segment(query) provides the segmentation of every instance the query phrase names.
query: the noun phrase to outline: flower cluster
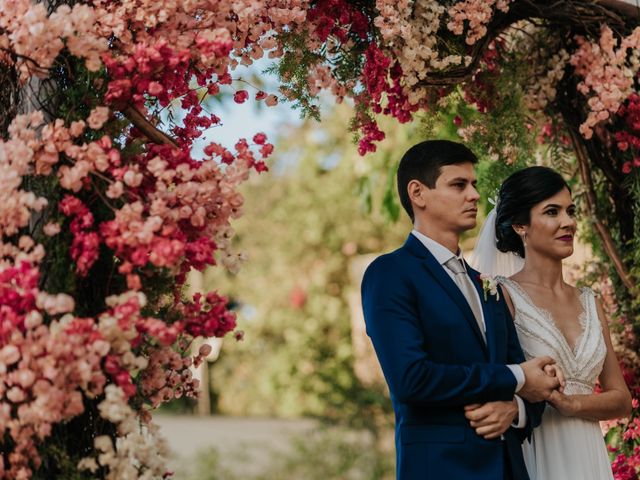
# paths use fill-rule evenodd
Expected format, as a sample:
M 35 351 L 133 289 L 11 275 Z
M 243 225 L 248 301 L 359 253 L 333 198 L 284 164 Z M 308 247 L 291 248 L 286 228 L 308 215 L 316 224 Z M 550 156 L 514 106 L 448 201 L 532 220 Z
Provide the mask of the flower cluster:
M 97 233 L 92 230 L 94 223 L 94 219 L 93 215 L 89 210 L 78 198 L 67 194 L 59 204 L 59 209 L 65 216 L 73 218 L 70 226 L 70 230 L 74 237 L 71 246 L 70 254 L 76 265 L 76 270 L 79 276 L 85 277 L 98 257 L 100 241 Z
M 53 427 L 60 428 L 73 418 L 82 417 L 95 432 L 95 454 L 82 460 L 78 468 L 104 472 L 107 478 L 164 478 L 164 449 L 156 449 L 157 434 L 147 409 L 183 395 L 197 396 L 198 383 L 189 369 L 203 357 L 188 354 L 195 336 L 223 336 L 237 326 L 225 298 L 213 292 L 186 302 L 181 291 L 188 271 L 219 264 L 235 272 L 244 257 L 231 250 L 231 221 L 242 214 L 243 199 L 237 189 L 253 171 L 263 172 L 274 147 L 261 132 L 252 141 L 238 140 L 234 153 L 213 142 L 205 148 L 206 159 L 196 162 L 189 153 L 194 139 L 221 119 L 202 108 L 202 95 L 214 95 L 233 84 L 232 69 L 240 63 L 246 65 L 268 53 L 275 58 L 283 52 L 273 32 L 303 24 L 309 7 L 305 1 L 282 0 L 215 2 L 208 4 L 104 1 L 51 8 L 27 1 L 0 1 L 0 61 L 18 70 L 21 83 L 56 72 L 89 79 L 93 86 L 85 104 L 68 108 L 68 117 L 45 120 L 41 112 L 17 116 L 9 126 L 7 140 L 0 140 L 0 377 L 0 478 L 28 478 L 41 467 L 41 456 Z M 180 101 L 185 116 L 161 133 L 156 122 L 162 109 Z M 47 294 L 49 269 L 58 262 L 58 271 L 76 278 L 55 279 L 56 288 L 67 288 L 63 293 Z M 85 406 L 105 395 L 98 407 L 102 421 L 85 415 Z M 258 90 L 255 99 L 275 106 L 278 97 Z M 105 294 L 106 299 L 81 297 L 88 288 Z M 249 92 L 237 91 L 236 101 L 246 101 Z M 150 129 L 169 142 L 148 138 Z M 144 292 L 151 291 L 155 300 L 150 304 Z M 94 281 L 107 270 L 104 284 Z
M 29 478 L 33 469 L 39 467 L 40 461 L 37 446 L 50 435 L 53 425 L 69 420 L 84 411 L 83 397 L 94 398 L 101 394 L 107 379 L 101 367 L 102 360 L 110 349 L 108 341 L 102 336 L 92 318 L 76 318 L 70 313 L 74 308 L 74 301 L 66 295 L 48 295 L 38 290 L 39 271 L 31 265 L 23 263 L 18 267 L 0 269 L 0 385 L 0 438 L 11 438 L 11 443 L 3 446 L 3 452 L 0 458 L 0 473 L 6 467 L 7 478 Z M 55 318 L 46 325 L 45 319 Z
M 116 480 L 124 478 L 165 478 L 169 473 L 166 468 L 164 460 L 169 453 L 167 443 L 160 437 L 157 426 L 146 422 L 142 427 L 138 426 L 138 414 L 127 404 L 127 397 L 122 390 L 113 385 L 108 385 L 105 389 L 105 398 L 98 406 L 102 418 L 117 426 L 118 436 L 115 445 L 111 437 L 107 435 L 102 435 L 95 438 L 94 443 L 95 450 L 100 453 L 95 457 L 91 456 L 81 459 L 77 466 L 81 470 L 87 470 L 94 473 L 101 467 L 107 470 L 106 480 Z
M 344 0 L 319 0 L 309 11 L 307 15 L 307 19 L 313 26 L 313 33 L 321 42 L 325 42 L 330 36 L 335 37 L 338 41 L 343 43 L 348 41 L 351 35 L 355 35 L 362 39 L 367 37 L 369 30 L 368 19 L 364 13 L 351 3 Z
M 578 90 L 586 96 L 592 94 L 588 101 L 590 111 L 585 122 L 580 126 L 580 130 L 584 137 L 588 139 L 592 136 L 594 126 L 600 122 L 607 120 L 618 111 L 623 101 L 632 93 L 633 79 L 640 69 L 640 27 L 636 28 L 630 35 L 621 39 L 619 43 L 608 26 L 604 25 L 601 31 L 601 36 L 598 43 L 591 42 L 582 36 L 576 39 L 579 45 L 578 49 L 571 57 L 569 62 L 575 69 L 576 74 L 584 79 L 578 84 Z
M 525 102 L 528 108 L 535 111 L 539 110 L 543 110 L 556 99 L 556 85 L 561 80 L 564 75 L 566 66 L 569 61 L 569 54 L 564 48 L 558 52 L 553 54 L 543 66 L 540 72 L 535 72 L 531 77 L 532 80 L 528 86 L 526 93 Z
M 465 40 L 468 45 L 473 45 L 480 39 L 486 35 L 487 31 L 486 25 L 490 22 L 494 14 L 493 7 L 505 13 L 508 11 L 511 0 L 464 0 L 454 4 L 448 11 L 451 20 L 446 26 L 457 35 L 461 35 L 464 31 L 464 23 L 467 22 L 469 26 Z
M 429 97 L 429 89 L 419 84 L 430 72 L 447 69 L 448 67 L 462 64 L 466 59 L 458 54 L 443 55 L 438 47 L 438 33 L 446 11 L 445 7 L 438 2 L 433 0 L 399 1 L 377 0 L 376 4 L 379 14 L 374 20 L 374 24 L 379 30 L 384 40 L 384 49 L 389 51 L 390 56 L 398 61 L 402 74 L 401 83 L 411 104 L 426 107 Z
M 629 153 L 633 158 L 624 162 L 621 167 L 623 174 L 628 174 L 636 169 L 640 168 L 640 96 L 634 92 L 629 96 L 616 113 L 616 116 L 621 119 L 624 128 L 615 133 L 616 146 L 620 151 Z
M 101 67 L 100 55 L 108 50 L 108 37 L 95 27 L 100 24 L 101 12 L 85 4 L 76 4 L 72 7 L 63 4 L 50 14 L 47 11 L 47 6 L 42 3 L 34 3 L 27 0 L 1 1 L 0 19 L 0 45 L 14 54 L 21 78 L 25 80 L 33 75 L 45 77 L 63 48 L 67 48 L 72 55 L 84 59 L 88 70 L 96 71 Z M 12 56 L 5 53 L 0 59 L 12 63 Z

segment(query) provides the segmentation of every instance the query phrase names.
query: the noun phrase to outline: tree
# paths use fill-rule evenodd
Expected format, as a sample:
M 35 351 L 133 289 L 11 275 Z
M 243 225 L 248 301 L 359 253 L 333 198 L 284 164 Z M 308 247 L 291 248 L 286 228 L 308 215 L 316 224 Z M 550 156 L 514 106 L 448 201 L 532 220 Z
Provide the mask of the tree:
M 358 189 L 370 188 L 361 183 L 370 179 L 357 164 L 360 160 L 344 127 L 351 110 L 341 107 L 332 112 L 321 126 L 311 120 L 282 136 L 274 169 L 282 172 L 249 183 L 244 190 L 247 205 L 255 213 L 236 222 L 237 246 L 247 254 L 247 262 L 238 274 L 231 276 L 212 270 L 206 276 L 210 285 L 227 284 L 229 294 L 237 302 L 247 341 L 225 346 L 219 360 L 214 364 L 213 385 L 219 389 L 221 410 L 227 413 L 289 416 L 310 415 L 334 422 L 375 429 L 378 423 L 389 421 L 389 402 L 383 389 L 370 389 L 360 384 L 354 373 L 349 300 L 353 287 L 349 272 L 353 256 L 393 249 L 403 242 L 407 226 L 387 222 L 378 209 L 368 214 L 366 202 L 378 203 L 384 194 L 384 183 L 363 197 Z M 365 168 L 382 167 L 397 155 L 417 133 L 407 128 L 396 133 L 394 140 L 386 142 L 384 151 L 367 161 Z

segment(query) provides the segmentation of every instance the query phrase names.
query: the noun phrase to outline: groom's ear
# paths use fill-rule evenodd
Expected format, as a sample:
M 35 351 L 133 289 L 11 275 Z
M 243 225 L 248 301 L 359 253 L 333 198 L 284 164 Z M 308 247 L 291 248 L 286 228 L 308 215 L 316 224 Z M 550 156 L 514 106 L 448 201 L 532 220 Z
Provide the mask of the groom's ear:
M 418 180 L 412 179 L 407 185 L 407 191 L 409 198 L 413 204 L 419 207 L 424 207 L 426 204 L 426 199 L 424 194 L 427 187 Z

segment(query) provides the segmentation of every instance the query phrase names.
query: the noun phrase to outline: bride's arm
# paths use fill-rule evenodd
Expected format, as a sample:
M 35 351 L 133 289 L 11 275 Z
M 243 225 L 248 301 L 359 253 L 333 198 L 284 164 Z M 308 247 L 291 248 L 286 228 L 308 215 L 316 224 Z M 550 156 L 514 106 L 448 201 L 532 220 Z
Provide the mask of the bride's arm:
M 592 420 L 605 420 L 629 416 L 631 411 L 631 396 L 623 377 L 612 345 L 607 319 L 600 301 L 596 299 L 598 316 L 602 325 L 602 331 L 607 350 L 605 361 L 599 379 L 603 392 L 598 394 L 580 395 L 567 396 L 560 393 L 554 392 L 548 401 L 564 415 L 584 418 Z

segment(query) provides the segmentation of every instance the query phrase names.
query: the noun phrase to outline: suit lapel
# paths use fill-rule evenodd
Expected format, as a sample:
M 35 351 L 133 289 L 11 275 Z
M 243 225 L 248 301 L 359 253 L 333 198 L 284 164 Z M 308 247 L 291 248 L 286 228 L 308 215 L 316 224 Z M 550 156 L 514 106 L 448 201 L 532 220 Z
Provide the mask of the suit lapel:
M 481 345 L 486 355 L 487 353 L 487 347 L 474 315 L 466 299 L 456 284 L 445 271 L 443 267 L 428 250 L 414 235 L 410 234 L 405 244 L 405 246 L 415 255 L 422 258 L 422 263 L 431 275 L 441 286 L 461 311 L 465 319 Z
M 465 264 L 469 275 L 478 293 L 482 307 L 486 331 L 487 347 L 489 351 L 491 361 L 494 361 L 496 352 L 495 343 L 495 327 L 493 322 L 494 314 L 494 308 L 495 298 L 489 295 L 487 301 L 484 300 L 484 292 L 480 278 L 480 273 L 469 266 L 465 260 Z

